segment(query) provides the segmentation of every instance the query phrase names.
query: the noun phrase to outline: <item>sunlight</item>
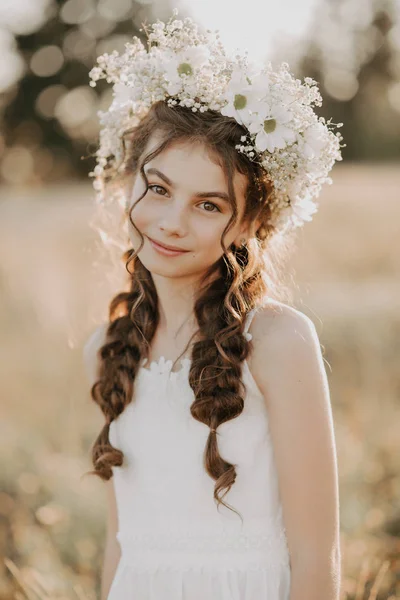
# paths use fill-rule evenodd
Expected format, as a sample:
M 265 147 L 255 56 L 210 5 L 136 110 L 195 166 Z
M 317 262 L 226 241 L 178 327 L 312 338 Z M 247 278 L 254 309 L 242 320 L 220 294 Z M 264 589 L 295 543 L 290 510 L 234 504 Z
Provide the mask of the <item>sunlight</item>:
M 222 41 L 230 51 L 247 48 L 250 59 L 256 62 L 262 62 L 269 57 L 275 48 L 280 46 L 282 42 L 286 43 L 291 39 L 300 39 L 311 19 L 315 8 L 320 0 L 303 0 L 299 2 L 292 0 L 281 0 L 277 2 L 273 0 L 247 0 L 245 4 L 239 3 L 233 3 L 229 0 L 203 0 L 199 2 L 195 0 L 180 0 L 180 6 L 189 12 L 191 16 L 203 26 L 210 29 L 219 29 Z M 175 6 L 179 7 L 175 1 Z

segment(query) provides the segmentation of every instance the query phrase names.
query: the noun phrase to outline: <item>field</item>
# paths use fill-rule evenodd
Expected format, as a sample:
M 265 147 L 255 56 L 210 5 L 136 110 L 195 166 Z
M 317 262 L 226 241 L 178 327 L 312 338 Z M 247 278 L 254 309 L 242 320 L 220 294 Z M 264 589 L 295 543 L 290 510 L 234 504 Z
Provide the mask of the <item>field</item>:
M 87 226 L 92 213 L 92 192 L 90 186 L 72 182 L 68 187 L 37 189 L 0 189 L 0 359 L 1 402 L 0 441 L 0 599 L 98 599 L 105 528 L 105 499 L 102 482 L 94 477 L 82 477 L 90 469 L 89 450 L 103 419 L 90 398 L 82 362 L 82 345 L 95 324 L 106 316 L 113 283 L 102 271 L 94 247 L 95 234 Z M 320 337 L 330 384 L 339 465 L 342 556 L 342 600 L 393 600 L 400 597 L 400 204 L 400 171 L 393 165 L 358 165 L 339 165 L 333 172 L 334 185 L 326 188 L 321 196 L 319 214 L 299 233 L 298 250 L 289 265 L 295 273 L 295 305 L 313 319 Z

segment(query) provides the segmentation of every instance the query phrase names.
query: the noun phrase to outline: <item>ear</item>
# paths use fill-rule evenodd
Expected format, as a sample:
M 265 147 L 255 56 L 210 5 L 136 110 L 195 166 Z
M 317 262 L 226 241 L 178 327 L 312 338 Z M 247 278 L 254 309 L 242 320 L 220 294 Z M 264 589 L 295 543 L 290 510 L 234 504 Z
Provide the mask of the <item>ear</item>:
M 234 242 L 235 246 L 240 247 L 243 239 L 247 242 L 250 238 L 255 237 L 257 231 L 261 224 L 259 218 L 250 222 L 243 223 L 241 228 L 237 236 L 235 237 Z

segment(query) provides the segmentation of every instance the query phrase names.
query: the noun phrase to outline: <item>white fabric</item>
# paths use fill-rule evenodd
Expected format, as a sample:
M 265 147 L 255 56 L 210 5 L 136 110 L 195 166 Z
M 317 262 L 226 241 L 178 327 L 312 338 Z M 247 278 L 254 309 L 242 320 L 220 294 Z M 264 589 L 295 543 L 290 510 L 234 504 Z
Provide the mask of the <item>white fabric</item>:
M 236 466 L 237 478 L 224 500 L 243 516 L 243 525 L 238 515 L 221 505 L 218 510 L 213 498 L 214 480 L 204 471 L 203 458 L 209 427 L 193 418 L 189 410 L 195 396 L 188 382 L 190 359 L 182 359 L 179 372 L 171 372 L 172 361 L 163 358 L 146 368 L 143 362 L 135 381 L 135 390 L 132 401 L 110 426 L 110 442 L 124 452 L 124 465 L 113 468 L 119 524 L 117 538 L 121 546 L 122 555 L 107 600 L 288 600 L 290 588 L 290 563 L 265 402 L 245 360 L 243 364 L 242 380 L 246 387 L 244 410 L 239 417 L 222 424 L 216 429 L 220 455 Z M 255 310 L 247 315 L 245 329 L 246 333 Z

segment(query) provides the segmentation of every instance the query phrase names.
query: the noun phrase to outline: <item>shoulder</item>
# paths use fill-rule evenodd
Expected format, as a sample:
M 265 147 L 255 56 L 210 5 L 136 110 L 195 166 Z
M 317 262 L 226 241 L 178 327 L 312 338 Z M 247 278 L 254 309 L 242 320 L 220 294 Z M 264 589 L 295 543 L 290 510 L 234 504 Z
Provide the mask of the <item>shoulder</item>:
M 323 376 L 323 360 L 319 338 L 313 321 L 306 315 L 297 309 L 278 301 L 270 300 L 256 312 L 250 329 L 253 337 L 252 370 L 255 378 L 262 392 L 269 393 L 272 387 L 280 385 L 283 389 L 283 384 L 295 386 L 300 381 L 314 379 Z
M 106 339 L 106 335 L 108 327 L 108 323 L 101 323 L 91 332 L 84 344 L 82 354 L 85 371 L 88 380 L 91 385 L 97 380 L 98 357 L 98 351 L 104 344 Z
M 269 299 L 261 308 L 257 310 L 254 316 L 252 329 L 254 329 L 253 336 L 258 343 L 262 345 L 262 350 L 265 351 L 273 344 L 275 348 L 277 343 L 297 342 L 314 340 L 317 335 L 316 329 L 314 323 L 309 317 L 299 310 L 276 300 Z

